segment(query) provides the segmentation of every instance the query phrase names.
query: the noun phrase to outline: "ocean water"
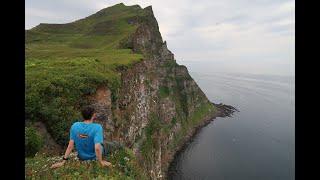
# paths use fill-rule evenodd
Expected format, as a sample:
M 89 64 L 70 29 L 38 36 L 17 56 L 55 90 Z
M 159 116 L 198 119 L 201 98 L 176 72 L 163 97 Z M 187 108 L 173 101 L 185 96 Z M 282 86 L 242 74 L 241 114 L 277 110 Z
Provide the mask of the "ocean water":
M 192 76 L 210 100 L 216 103 L 222 103 L 234 106 L 240 111 L 235 113 L 233 117 L 221 118 L 216 119 L 200 130 L 189 145 L 176 157 L 169 170 L 169 179 L 187 179 L 238 180 L 291 180 L 295 178 L 295 142 L 294 138 L 295 130 L 295 88 L 294 77 L 286 76 L 264 75 L 253 75 L 241 73 L 236 73 L 205 71 L 188 68 Z

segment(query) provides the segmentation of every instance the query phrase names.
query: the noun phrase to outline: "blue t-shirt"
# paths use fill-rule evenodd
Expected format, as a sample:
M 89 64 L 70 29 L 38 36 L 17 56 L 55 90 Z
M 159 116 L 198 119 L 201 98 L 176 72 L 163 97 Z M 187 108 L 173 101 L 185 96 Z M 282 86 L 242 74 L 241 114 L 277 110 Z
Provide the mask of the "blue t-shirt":
M 70 140 L 74 140 L 76 149 L 77 149 L 79 157 L 82 160 L 92 160 L 96 159 L 95 148 L 95 144 L 99 143 L 103 143 L 103 129 L 101 125 L 96 123 L 75 122 L 71 127 L 70 132 Z

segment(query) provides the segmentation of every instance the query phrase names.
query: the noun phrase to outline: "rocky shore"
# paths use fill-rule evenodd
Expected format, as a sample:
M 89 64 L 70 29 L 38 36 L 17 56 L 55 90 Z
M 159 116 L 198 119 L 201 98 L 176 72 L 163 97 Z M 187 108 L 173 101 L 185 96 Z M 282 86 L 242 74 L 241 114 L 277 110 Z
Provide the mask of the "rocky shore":
M 218 104 L 212 103 L 217 109 L 217 111 L 216 112 L 212 114 L 207 116 L 202 122 L 201 124 L 200 124 L 195 128 L 190 131 L 189 132 L 185 137 L 182 144 L 176 148 L 175 153 L 171 158 L 169 167 L 166 173 L 166 179 L 170 179 L 171 176 L 174 172 L 175 174 L 173 167 L 173 163 L 179 154 L 184 151 L 187 147 L 193 140 L 195 135 L 197 135 L 201 129 L 207 125 L 218 117 L 230 117 L 232 116 L 234 112 L 239 112 L 239 110 L 234 107 L 230 105 L 226 105 L 221 103 Z

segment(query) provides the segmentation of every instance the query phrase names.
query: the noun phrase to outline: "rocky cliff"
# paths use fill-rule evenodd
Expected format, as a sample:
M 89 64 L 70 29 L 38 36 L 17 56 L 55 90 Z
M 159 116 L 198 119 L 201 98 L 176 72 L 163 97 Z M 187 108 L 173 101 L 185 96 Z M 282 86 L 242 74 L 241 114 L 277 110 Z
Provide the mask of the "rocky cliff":
M 175 60 L 172 52 L 168 50 L 166 42 L 162 39 L 157 22 L 154 16 L 151 5 L 143 9 L 138 6 L 130 6 L 130 12 L 138 11 L 140 16 L 130 16 L 125 19 L 127 23 L 136 27 L 125 37 L 118 41 L 117 48 L 125 48 L 130 49 L 133 53 L 142 54 L 141 60 L 133 62 L 128 66 L 118 65 L 113 72 L 119 74 L 119 84 L 116 88 L 112 87 L 107 83 L 101 83 L 90 93 L 82 93 L 81 97 L 84 97 L 82 104 L 92 104 L 98 111 L 98 122 L 102 124 L 104 128 L 105 139 L 110 140 L 116 140 L 122 142 L 129 148 L 133 150 L 139 164 L 151 179 L 161 179 L 165 178 L 169 164 L 175 153 L 191 136 L 197 127 L 201 126 L 206 123 L 214 117 L 218 115 L 219 109 L 209 102 L 206 96 L 189 74 L 187 68 L 182 65 L 178 65 Z M 35 28 L 34 33 L 45 29 L 47 33 L 52 28 L 47 25 L 41 25 Z M 98 12 L 94 16 L 102 16 L 111 12 L 111 9 Z M 82 30 L 73 25 L 68 25 L 82 33 Z M 112 30 L 112 26 L 105 31 Z M 115 6 L 124 6 L 122 3 Z
M 145 59 L 141 62 L 137 63 L 130 69 L 121 70 L 121 79 L 122 83 L 117 96 L 119 97 L 115 102 L 114 107 L 106 102 L 99 105 L 105 104 L 105 107 L 99 108 L 102 116 L 109 117 L 101 120 L 106 130 L 106 139 L 115 139 L 124 142 L 129 147 L 133 149 L 143 167 L 146 169 L 152 179 L 165 177 L 166 172 L 168 165 L 174 154 L 184 141 L 184 137 L 205 120 L 214 116 L 215 109 L 193 79 L 190 76 L 186 67 L 182 65 L 177 64 L 172 53 L 168 49 L 166 43 L 162 39 L 157 22 L 153 14 L 151 5 L 143 10 L 147 12 L 145 18 L 139 21 L 139 25 L 126 44 L 136 52 L 142 52 Z M 106 99 L 111 99 L 111 95 L 109 90 L 106 89 L 96 92 L 109 95 Z M 98 97 L 95 102 L 100 102 Z

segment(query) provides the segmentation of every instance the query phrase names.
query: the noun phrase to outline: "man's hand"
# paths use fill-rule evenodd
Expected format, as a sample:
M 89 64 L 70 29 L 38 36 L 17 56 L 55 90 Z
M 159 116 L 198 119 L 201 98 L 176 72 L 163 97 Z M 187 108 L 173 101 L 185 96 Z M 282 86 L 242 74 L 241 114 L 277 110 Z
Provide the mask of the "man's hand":
M 51 168 L 58 168 L 64 165 L 65 161 L 61 161 L 63 162 L 58 162 L 52 165 Z
M 107 167 L 111 165 L 111 163 L 107 161 L 103 160 L 99 162 L 102 167 L 108 166 Z
M 73 149 L 74 147 L 74 140 L 70 139 L 68 145 L 68 146 L 65 153 L 64 157 L 68 157 Z M 59 162 L 52 165 L 51 168 L 57 168 L 63 166 L 65 162 L 65 160 L 61 161 L 63 162 Z

